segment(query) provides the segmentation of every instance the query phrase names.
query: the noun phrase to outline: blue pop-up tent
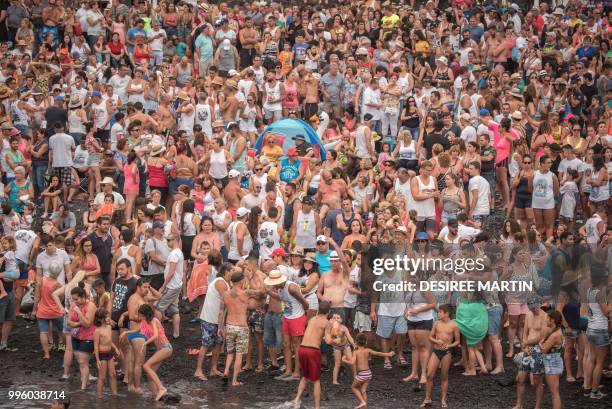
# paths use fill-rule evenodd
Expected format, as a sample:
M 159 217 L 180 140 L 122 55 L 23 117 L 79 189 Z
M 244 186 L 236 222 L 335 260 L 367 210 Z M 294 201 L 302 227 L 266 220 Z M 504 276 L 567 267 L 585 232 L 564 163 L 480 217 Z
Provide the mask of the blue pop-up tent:
M 295 136 L 300 134 L 304 136 L 307 142 L 311 144 L 315 153 L 318 152 L 317 156 L 324 160 L 326 157 L 326 152 L 323 144 L 316 132 L 308 123 L 299 119 L 289 118 L 285 118 L 274 122 L 266 127 L 255 143 L 255 149 L 258 155 L 260 153 L 267 135 L 277 135 L 282 136 L 284 140 L 283 145 L 283 151 L 286 155 L 288 149 L 295 146 Z

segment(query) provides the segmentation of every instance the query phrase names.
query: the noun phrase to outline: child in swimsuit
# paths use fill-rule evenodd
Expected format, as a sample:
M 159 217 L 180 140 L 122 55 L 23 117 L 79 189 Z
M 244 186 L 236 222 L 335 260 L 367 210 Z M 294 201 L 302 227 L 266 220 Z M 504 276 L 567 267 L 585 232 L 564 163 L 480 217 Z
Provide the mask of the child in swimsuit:
M 143 369 L 147 375 L 148 383 L 152 393 L 157 401 L 167 394 L 167 390 L 161 382 L 157 373 L 162 362 L 170 358 L 173 352 L 173 348 L 168 339 L 161 323 L 155 316 L 154 309 L 148 304 L 144 304 L 139 307 L 138 313 L 140 320 L 140 333 L 146 336 L 147 340 L 143 346 L 145 349 L 148 344 L 154 343 L 157 349 L 155 353 L 144 363 Z
M 438 316 L 439 320 L 435 322 L 431 330 L 429 338 L 433 345 L 432 353 L 429 359 L 427 371 L 426 395 L 424 400 L 420 407 L 425 407 L 431 405 L 432 401 L 431 397 L 432 393 L 434 377 L 441 362 L 442 377 L 441 388 L 441 408 L 447 408 L 446 398 L 448 390 L 448 374 L 451 362 L 451 349 L 460 344 L 460 332 L 459 327 L 451 318 L 452 307 L 447 304 L 442 304 L 438 310 Z
M 117 396 L 117 383 L 115 367 L 115 363 L 113 359 L 113 351 L 118 357 L 121 353 L 112 341 L 112 333 L 109 315 L 107 308 L 98 308 L 94 317 L 94 325 L 96 328 L 93 336 L 94 348 L 94 355 L 96 359 L 97 365 L 99 371 L 96 388 L 96 393 L 99 398 L 102 398 L 104 386 L 107 379 L 113 396 Z
M 5 271 L 0 272 L 0 278 L 5 278 L 13 280 L 16 280 L 20 278 L 20 274 L 15 254 L 16 248 L 16 242 L 13 236 L 5 236 L 1 239 L 1 243 L 3 254 L 0 258 L 0 265 L 4 260 L 5 266 Z M 8 295 L 4 287 L 4 285 L 0 280 L 0 299 L 4 298 Z
M 356 372 L 352 386 L 352 389 L 360 404 L 356 408 L 362 408 L 367 406 L 367 388 L 372 378 L 372 374 L 369 365 L 369 360 L 370 356 L 389 357 L 389 358 L 394 356 L 396 352 L 392 351 L 386 353 L 375 351 L 366 347 L 368 338 L 367 334 L 363 333 L 356 334 L 356 342 L 357 348 L 354 352 L 352 358 L 343 358 L 343 362 L 356 368 Z
M 334 356 L 333 383 L 335 385 L 339 385 L 338 378 L 343 357 L 350 359 L 352 358 L 352 352 L 350 345 L 354 347 L 355 343 L 347 327 L 342 324 L 342 317 L 338 314 L 333 314 L 330 322 L 331 328 L 330 332 L 332 337 L 332 344 Z M 353 369 L 353 374 L 355 374 L 354 366 Z

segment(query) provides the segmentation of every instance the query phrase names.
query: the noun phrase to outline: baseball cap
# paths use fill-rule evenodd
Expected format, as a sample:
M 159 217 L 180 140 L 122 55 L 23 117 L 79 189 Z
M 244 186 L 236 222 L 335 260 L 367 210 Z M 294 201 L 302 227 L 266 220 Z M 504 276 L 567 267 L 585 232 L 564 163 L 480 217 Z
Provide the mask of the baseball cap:
M 284 249 L 279 247 L 279 248 L 274 249 L 270 255 L 272 257 L 277 256 L 286 257 L 287 255 L 287 254 Z
M 155 221 L 153 224 L 153 229 L 161 228 L 165 228 L 164 223 L 163 223 L 159 221 Z
M 236 215 L 237 213 L 237 217 L 243 217 L 250 213 L 250 212 L 251 211 L 244 207 L 241 207 L 237 210 Z
M 293 147 L 292 147 L 288 149 L 287 154 L 289 156 L 297 156 L 298 154 L 297 149 Z
M 228 174 L 229 178 L 235 178 L 240 176 L 242 174 L 238 171 L 239 170 L 231 169 Z
M 101 93 L 98 91 L 93 91 L 92 93 L 92 97 L 101 97 Z
M 483 108 L 479 111 L 479 115 L 482 116 L 489 116 L 490 114 L 489 110 L 485 108 Z
M 373 117 L 373 115 L 369 113 L 366 113 L 363 118 L 364 121 L 368 121 L 372 119 Z
M 422 231 L 417 234 L 415 239 L 416 241 L 423 240 L 427 240 L 429 239 L 428 234 Z
M 236 122 L 229 122 L 226 126 L 226 130 L 229 131 L 233 128 L 236 127 L 238 127 L 238 123 Z
M 327 237 L 324 235 L 320 235 L 316 237 L 316 242 L 322 242 L 326 243 L 327 241 Z

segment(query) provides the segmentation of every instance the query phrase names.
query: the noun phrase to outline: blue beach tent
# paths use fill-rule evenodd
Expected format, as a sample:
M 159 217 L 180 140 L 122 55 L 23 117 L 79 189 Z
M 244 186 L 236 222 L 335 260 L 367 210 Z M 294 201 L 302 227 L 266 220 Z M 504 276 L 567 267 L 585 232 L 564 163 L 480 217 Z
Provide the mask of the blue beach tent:
M 325 161 L 326 155 L 324 146 L 321 140 L 313 128 L 306 122 L 299 119 L 289 118 L 285 118 L 274 122 L 267 126 L 257 140 L 254 147 L 258 155 L 260 154 L 265 140 L 266 135 L 278 135 L 284 137 L 283 151 L 286 155 L 288 149 L 295 146 L 295 136 L 300 134 L 304 136 L 306 141 L 311 144 L 314 150 L 319 152 L 320 159 Z

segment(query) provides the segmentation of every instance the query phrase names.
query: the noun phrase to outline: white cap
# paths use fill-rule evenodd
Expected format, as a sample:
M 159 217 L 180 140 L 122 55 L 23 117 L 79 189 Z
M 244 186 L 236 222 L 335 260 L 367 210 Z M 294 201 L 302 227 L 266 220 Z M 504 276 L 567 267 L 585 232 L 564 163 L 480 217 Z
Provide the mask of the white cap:
M 228 76 L 230 77 L 235 76 L 239 74 L 235 69 L 232 69 L 228 71 Z
M 329 259 L 332 260 L 339 260 L 340 258 L 337 252 L 336 251 L 332 251 L 330 254 Z
M 327 237 L 324 235 L 320 235 L 316 237 L 316 241 L 319 242 L 327 242 Z
M 250 212 L 251 211 L 244 207 L 240 207 L 237 211 L 236 213 L 239 218 L 243 217 L 250 213 Z
M 466 121 L 470 121 L 471 119 L 471 118 L 470 114 L 466 113 L 462 113 L 460 116 L 460 118 Z
M 242 174 L 238 171 L 239 170 L 231 169 L 228 174 L 229 178 L 235 178 L 240 176 Z
M 225 50 L 229 50 L 231 45 L 231 44 L 230 40 L 226 38 L 226 39 L 223 40 L 222 44 L 222 48 Z

